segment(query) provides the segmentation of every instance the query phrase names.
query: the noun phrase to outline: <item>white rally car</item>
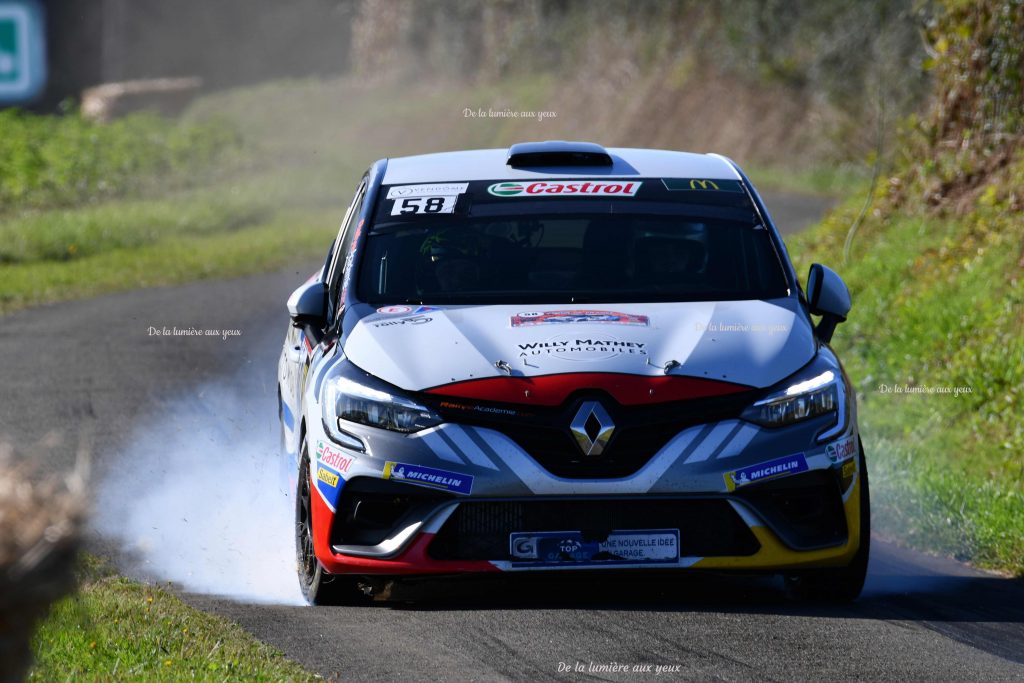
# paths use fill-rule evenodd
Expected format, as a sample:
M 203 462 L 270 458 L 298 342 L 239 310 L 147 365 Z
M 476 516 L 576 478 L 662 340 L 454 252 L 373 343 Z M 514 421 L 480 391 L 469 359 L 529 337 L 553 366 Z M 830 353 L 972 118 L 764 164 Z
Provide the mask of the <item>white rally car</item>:
M 854 391 L 828 341 L 851 307 L 848 290 L 836 273 L 815 263 L 802 289 L 778 232 L 754 187 L 735 164 L 722 156 L 639 149 L 606 149 L 591 143 L 545 142 L 377 161 L 364 175 L 323 268 L 288 299 L 291 324 L 279 361 L 279 393 L 285 464 L 296 491 L 296 540 L 300 584 L 310 603 L 352 600 L 366 578 L 497 572 L 709 570 L 780 573 L 798 596 L 852 600 L 865 578 L 869 541 L 868 480 L 858 433 Z

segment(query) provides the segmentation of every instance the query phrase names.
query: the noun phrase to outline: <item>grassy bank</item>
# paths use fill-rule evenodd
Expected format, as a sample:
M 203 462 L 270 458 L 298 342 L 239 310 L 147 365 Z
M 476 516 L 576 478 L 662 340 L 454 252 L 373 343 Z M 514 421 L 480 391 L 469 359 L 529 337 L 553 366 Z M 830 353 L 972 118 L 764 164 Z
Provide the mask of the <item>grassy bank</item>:
M 861 423 L 873 476 L 876 527 L 890 536 L 982 565 L 1024 574 L 1024 425 L 1019 421 L 1024 412 L 1024 260 L 1024 221 L 1000 199 L 1024 182 L 1024 164 L 1020 160 L 1008 175 L 993 179 L 990 189 L 981 189 L 974 206 L 962 215 L 937 214 L 912 205 L 880 210 L 858 228 L 847 263 L 843 263 L 843 245 L 860 206 L 852 201 L 815 229 L 791 239 L 790 249 L 802 273 L 813 262 L 827 263 L 840 271 L 850 288 L 855 304 L 849 321 L 839 328 L 834 344 L 860 390 Z
M 878 491 L 874 498 L 877 526 L 894 538 L 1024 576 L 1024 290 L 1024 197 L 1019 189 L 1024 185 L 1024 48 L 1018 40 L 1024 28 L 1024 5 L 1016 0 L 939 2 L 936 21 L 928 27 L 935 87 L 926 117 L 907 122 L 890 176 L 883 182 L 872 210 L 851 240 L 849 231 L 858 207 L 846 206 L 813 232 L 798 237 L 792 249 L 804 268 L 813 260 L 842 265 L 847 240 L 849 261 L 841 268 L 855 298 L 853 317 L 839 332 L 836 344 L 861 388 L 862 425 Z
M 36 663 L 29 676 L 29 681 L 130 680 L 163 681 L 197 680 L 204 681 L 244 680 L 249 681 L 314 681 L 318 678 L 226 620 L 191 608 L 168 591 L 155 586 L 140 584 L 116 575 L 94 558 L 86 557 L 79 572 L 81 583 L 79 593 L 57 604 L 34 637 L 33 650 Z
M 40 116 L 9 109 L 0 112 L 0 210 L 4 215 L 23 208 L 49 208 L 87 204 L 111 198 L 162 193 L 171 188 L 195 186 L 210 180 L 215 171 L 229 169 L 238 161 L 237 153 L 241 143 L 236 131 L 227 122 L 211 119 L 198 124 L 175 124 L 153 115 L 137 114 L 106 124 L 98 124 L 73 113 L 63 116 Z
M 360 170 L 337 159 L 330 165 L 271 164 L 268 151 L 256 141 L 246 141 L 238 123 L 216 112 L 188 121 L 172 122 L 146 115 L 131 116 L 106 126 L 88 122 L 73 114 L 63 117 L 32 116 L 10 111 L 0 113 L 0 198 L 0 313 L 46 302 L 83 298 L 119 290 L 178 283 L 203 278 L 249 274 L 319 258 L 334 235 L 348 189 Z

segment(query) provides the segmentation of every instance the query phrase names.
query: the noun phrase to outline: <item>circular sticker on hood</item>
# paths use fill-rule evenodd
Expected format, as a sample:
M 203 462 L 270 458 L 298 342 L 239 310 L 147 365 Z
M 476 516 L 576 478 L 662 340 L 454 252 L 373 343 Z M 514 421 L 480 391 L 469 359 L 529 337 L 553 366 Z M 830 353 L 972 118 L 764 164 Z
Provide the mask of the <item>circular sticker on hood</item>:
M 377 313 L 381 314 L 394 315 L 410 313 L 413 309 L 411 307 L 403 305 L 393 305 L 382 307 L 377 309 Z

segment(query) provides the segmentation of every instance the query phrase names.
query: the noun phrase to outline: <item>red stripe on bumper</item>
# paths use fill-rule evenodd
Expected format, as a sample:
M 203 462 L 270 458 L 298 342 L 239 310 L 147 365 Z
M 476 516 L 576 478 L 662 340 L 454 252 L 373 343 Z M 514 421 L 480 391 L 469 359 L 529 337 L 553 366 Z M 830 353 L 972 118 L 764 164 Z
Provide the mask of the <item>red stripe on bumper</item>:
M 311 495 L 314 549 L 318 560 L 328 573 L 337 574 L 398 575 L 416 575 L 496 572 L 500 570 L 487 561 L 467 561 L 435 560 L 426 553 L 435 534 L 419 534 L 401 554 L 393 558 L 382 559 L 336 554 L 330 547 L 330 529 L 334 515 L 317 492 L 314 485 Z
M 327 562 L 321 562 L 328 572 L 338 574 L 412 575 L 475 573 L 488 573 L 501 571 L 487 561 L 469 561 L 435 560 L 427 555 L 427 550 L 435 535 L 425 533 L 417 536 L 406 550 L 393 559 L 381 559 L 333 554 Z
M 470 380 L 437 387 L 427 390 L 431 394 L 478 400 L 550 406 L 561 405 L 572 392 L 583 389 L 601 390 L 606 392 L 622 405 L 638 405 L 718 396 L 750 390 L 751 386 L 716 380 L 683 376 L 648 376 L 617 373 L 568 373 L 535 377 L 504 377 Z

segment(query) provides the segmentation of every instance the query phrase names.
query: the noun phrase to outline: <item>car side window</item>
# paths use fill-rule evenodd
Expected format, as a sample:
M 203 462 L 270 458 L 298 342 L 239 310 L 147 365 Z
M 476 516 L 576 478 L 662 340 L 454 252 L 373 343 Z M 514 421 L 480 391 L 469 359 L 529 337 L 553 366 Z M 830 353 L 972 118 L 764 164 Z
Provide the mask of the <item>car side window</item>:
M 333 318 L 339 306 L 341 284 L 344 280 L 346 272 L 351 266 L 351 258 L 352 248 L 357 232 L 357 227 L 365 196 L 366 182 L 365 176 L 357 188 L 353 200 L 346 213 L 341 226 L 327 274 L 327 282 L 329 294 L 330 317 Z

